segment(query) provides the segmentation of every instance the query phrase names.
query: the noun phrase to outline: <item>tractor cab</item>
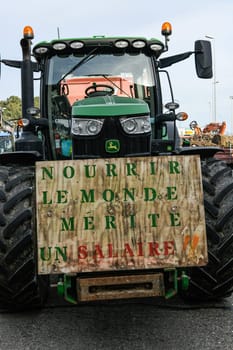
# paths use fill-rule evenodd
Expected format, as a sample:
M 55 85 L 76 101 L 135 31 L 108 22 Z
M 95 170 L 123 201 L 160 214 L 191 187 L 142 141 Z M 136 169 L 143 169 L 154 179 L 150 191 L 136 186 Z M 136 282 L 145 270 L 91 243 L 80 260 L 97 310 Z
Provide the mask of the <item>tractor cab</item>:
M 152 125 L 156 115 L 162 112 L 161 107 L 159 82 L 155 67 L 155 60 L 163 50 L 163 44 L 156 40 L 150 41 L 140 38 L 130 38 L 118 39 L 98 37 L 68 41 L 54 41 L 48 44 L 42 43 L 34 47 L 34 55 L 41 64 L 44 71 L 42 84 L 44 93 L 44 112 L 48 117 L 50 133 L 51 148 L 55 159 L 113 157 L 147 155 L 151 154 Z
M 4 64 L 21 69 L 22 91 L 22 130 L 21 137 L 16 140 L 15 147 L 16 152 L 21 152 L 22 158 L 33 162 L 37 159 L 67 159 L 119 157 L 156 155 L 179 152 L 179 137 L 176 126 L 176 120 L 184 120 L 188 117 L 186 113 L 176 111 L 179 105 L 175 102 L 168 72 L 164 69 L 183 60 L 194 54 L 197 74 L 199 78 L 210 78 L 212 74 L 211 49 L 209 41 L 196 40 L 194 50 L 168 57 L 160 58 L 161 54 L 168 50 L 168 41 L 172 31 L 170 23 L 165 22 L 162 27 L 162 34 L 165 38 L 165 43 L 153 38 L 149 39 L 138 37 L 113 37 L 95 36 L 90 38 L 68 39 L 60 39 L 38 43 L 31 51 L 31 39 L 35 38 L 32 28 L 28 26 L 24 28 L 24 36 L 21 42 L 23 61 L 1 60 Z M 40 72 L 40 110 L 36 111 L 34 107 L 34 72 Z M 160 81 L 160 73 L 165 73 L 167 78 L 170 101 L 164 105 Z M 36 117 L 39 111 L 40 117 Z

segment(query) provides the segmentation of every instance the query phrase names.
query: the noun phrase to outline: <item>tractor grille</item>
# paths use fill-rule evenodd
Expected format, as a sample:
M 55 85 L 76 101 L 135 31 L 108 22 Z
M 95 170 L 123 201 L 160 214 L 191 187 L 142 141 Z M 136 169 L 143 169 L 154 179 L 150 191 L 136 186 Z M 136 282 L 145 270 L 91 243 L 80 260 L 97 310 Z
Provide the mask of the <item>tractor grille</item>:
M 101 157 L 105 158 L 110 157 L 122 157 L 129 156 L 150 155 L 151 151 L 151 134 L 149 133 L 141 135 L 134 135 L 126 134 L 121 127 L 120 122 L 118 118 L 108 117 L 104 122 L 103 128 L 99 134 L 94 137 L 93 136 L 85 137 L 79 137 L 73 136 L 73 159 L 86 158 L 97 158 Z M 107 150 L 107 144 L 112 141 L 119 144 L 119 148 L 112 148 L 111 150 Z

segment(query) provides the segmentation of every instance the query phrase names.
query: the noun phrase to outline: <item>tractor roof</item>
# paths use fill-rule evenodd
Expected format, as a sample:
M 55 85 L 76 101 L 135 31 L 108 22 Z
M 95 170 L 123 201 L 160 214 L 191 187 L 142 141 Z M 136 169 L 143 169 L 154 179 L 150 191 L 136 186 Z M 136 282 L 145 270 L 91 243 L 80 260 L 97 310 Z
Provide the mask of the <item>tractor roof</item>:
M 85 38 L 59 39 L 53 40 L 49 42 L 46 41 L 36 44 L 33 50 L 35 57 L 39 60 L 46 56 L 50 57 L 56 55 L 61 55 L 72 54 L 80 55 L 92 53 L 112 54 L 121 54 L 126 53 L 137 54 L 142 52 L 150 56 L 154 56 L 157 58 L 163 52 L 164 48 L 164 44 L 159 40 L 154 38 L 150 39 L 147 39 L 143 37 L 114 37 L 96 36 Z

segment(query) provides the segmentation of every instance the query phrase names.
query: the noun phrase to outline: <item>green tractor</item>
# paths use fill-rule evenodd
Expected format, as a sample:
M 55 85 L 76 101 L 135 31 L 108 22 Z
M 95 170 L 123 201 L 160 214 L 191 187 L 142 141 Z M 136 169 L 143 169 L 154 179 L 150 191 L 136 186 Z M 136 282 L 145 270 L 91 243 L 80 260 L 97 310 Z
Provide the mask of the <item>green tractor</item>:
M 187 119 L 187 113 L 176 111 L 179 107 L 174 98 L 167 67 L 193 56 L 198 77 L 207 79 L 212 77 L 212 63 L 210 42 L 203 40 L 196 41 L 194 50 L 168 57 L 159 58 L 167 49 L 172 26 L 167 22 L 161 27 L 165 41 L 140 37 L 112 37 L 96 36 L 89 38 L 57 39 L 50 42 L 40 42 L 31 49 L 31 41 L 34 37 L 32 27 L 25 27 L 21 41 L 22 61 L 3 59 L 1 63 L 21 70 L 22 90 L 22 107 L 21 132 L 15 142 L 15 151 L 0 153 L 0 303 L 8 308 L 24 308 L 44 305 L 51 284 L 56 284 L 58 293 L 73 304 L 90 301 L 163 296 L 168 299 L 177 293 L 188 299 L 210 300 L 230 296 L 233 286 L 233 218 L 232 213 L 233 181 L 231 168 L 226 164 L 213 158 L 218 148 L 200 148 L 182 147 L 175 122 Z M 34 108 L 34 75 L 40 73 L 40 109 Z M 169 102 L 163 105 L 164 76 L 167 82 L 166 94 L 170 96 Z

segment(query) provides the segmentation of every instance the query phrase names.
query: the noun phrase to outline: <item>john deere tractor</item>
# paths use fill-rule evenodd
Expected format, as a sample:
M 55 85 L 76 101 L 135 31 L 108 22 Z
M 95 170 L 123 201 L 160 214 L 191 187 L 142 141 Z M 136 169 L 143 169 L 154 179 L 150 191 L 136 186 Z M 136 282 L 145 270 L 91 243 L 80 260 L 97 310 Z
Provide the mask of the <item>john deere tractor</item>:
M 22 117 L 19 122 L 21 130 L 15 142 L 15 151 L 0 153 L 0 302 L 8 308 L 23 308 L 43 305 L 52 283 L 56 285 L 58 294 L 73 304 L 90 301 L 163 296 L 167 299 L 177 294 L 190 299 L 207 300 L 226 297 L 231 294 L 233 286 L 233 181 L 231 168 L 226 164 L 213 158 L 218 149 L 214 147 L 182 148 L 175 122 L 187 119 L 187 113 L 177 111 L 179 106 L 175 101 L 167 68 L 194 55 L 196 71 L 199 78 L 212 78 L 211 43 L 205 40 L 195 41 L 194 50 L 172 56 L 161 57 L 168 49 L 168 43 L 172 31 L 170 23 L 166 22 L 162 27 L 163 42 L 155 38 L 94 36 L 89 38 L 57 39 L 39 43 L 32 47 L 33 31 L 31 27 L 25 27 L 21 41 L 22 57 L 21 61 L 2 59 L 1 63 L 21 70 L 22 90 Z M 34 108 L 34 75 L 40 76 L 40 109 Z

